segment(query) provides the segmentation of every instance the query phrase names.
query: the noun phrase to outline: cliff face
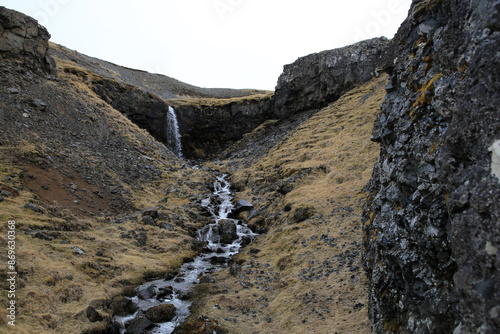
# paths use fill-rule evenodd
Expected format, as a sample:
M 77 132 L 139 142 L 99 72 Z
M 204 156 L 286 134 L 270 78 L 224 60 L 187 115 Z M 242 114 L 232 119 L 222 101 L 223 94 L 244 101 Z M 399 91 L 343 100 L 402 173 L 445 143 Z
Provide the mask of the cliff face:
M 216 100 L 212 99 L 171 100 L 167 102 L 175 107 L 179 123 L 180 131 L 182 138 L 183 149 L 187 157 L 193 158 L 204 159 L 216 153 L 220 153 L 222 149 L 243 137 L 243 135 L 250 132 L 264 122 L 275 117 L 272 111 L 273 101 L 272 93 L 268 93 L 241 98 L 225 99 Z
M 345 47 L 313 54 L 297 59 L 294 63 L 284 66 L 283 72 L 279 78 L 276 88 L 274 109 L 276 114 L 281 118 L 285 118 L 295 113 L 306 110 L 321 108 L 336 100 L 348 91 L 370 80 L 377 75 L 377 69 L 382 66 L 382 62 L 388 43 L 387 38 L 375 38 L 371 40 L 363 41 L 353 45 Z
M 22 62 L 31 69 L 37 71 L 41 70 L 53 74 L 57 71 L 57 67 L 53 58 L 48 54 L 50 33 L 34 19 L 17 12 L 9 10 L 0 6 L 0 59 L 15 59 Z
M 408 18 L 401 26 L 389 49 L 395 61 L 387 66 L 391 76 L 382 110 L 375 124 L 372 139 L 381 143 L 381 153 L 370 184 L 372 194 L 365 208 L 364 265 L 370 281 L 370 314 L 374 323 L 374 332 L 423 333 L 466 333 L 497 333 L 500 326 L 500 280 L 498 247 L 500 243 L 500 188 L 498 180 L 492 173 L 492 153 L 489 149 L 500 136 L 499 90 L 500 68 L 498 61 L 498 48 L 500 40 L 500 3 L 496 1 L 447 1 L 430 0 L 413 2 Z

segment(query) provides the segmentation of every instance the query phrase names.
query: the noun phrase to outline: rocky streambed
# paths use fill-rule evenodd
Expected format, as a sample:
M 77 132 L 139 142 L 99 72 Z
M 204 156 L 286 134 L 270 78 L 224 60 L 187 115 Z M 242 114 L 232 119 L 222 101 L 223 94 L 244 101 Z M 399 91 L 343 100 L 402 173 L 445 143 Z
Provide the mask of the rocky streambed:
M 210 274 L 225 267 L 232 255 L 238 253 L 240 249 L 251 242 L 256 235 L 246 225 L 242 220 L 228 218 L 233 211 L 251 208 L 251 204 L 242 200 L 235 209 L 229 183 L 226 179 L 226 175 L 216 173 L 216 179 L 213 193 L 202 200 L 201 205 L 209 211 L 212 217 L 211 222 L 199 230 L 197 238 L 204 250 L 191 262 L 184 263 L 175 277 L 169 280 L 161 279 L 145 283 L 135 289 L 136 295 L 132 297 L 125 297 L 121 300 L 123 313 L 115 316 L 113 325 L 116 332 L 128 334 L 137 333 L 172 333 L 176 327 L 183 323 L 190 314 L 192 291 L 193 287 L 200 283 L 211 283 L 213 279 Z

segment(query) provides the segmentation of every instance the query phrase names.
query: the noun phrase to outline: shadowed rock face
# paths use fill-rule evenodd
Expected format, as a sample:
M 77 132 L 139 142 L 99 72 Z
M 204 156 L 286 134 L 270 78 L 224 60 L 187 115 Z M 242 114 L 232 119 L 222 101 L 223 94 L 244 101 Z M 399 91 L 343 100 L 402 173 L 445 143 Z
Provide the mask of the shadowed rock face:
M 36 71 L 41 70 L 54 74 L 58 70 L 54 60 L 48 53 L 49 46 L 48 42 L 50 35 L 47 30 L 34 19 L 21 13 L 0 6 L 0 58 L 14 58 L 18 60 L 22 60 L 29 68 Z
M 228 145 L 242 138 L 244 134 L 250 132 L 267 120 L 275 117 L 272 111 L 272 96 L 260 99 L 236 101 L 213 106 L 200 104 L 190 104 L 177 105 L 173 102 L 178 118 L 184 153 L 188 158 L 199 158 L 204 159 L 215 153 L 220 152 Z
M 381 153 L 370 184 L 371 196 L 365 211 L 364 265 L 370 281 L 370 314 L 374 323 L 374 332 L 446 333 L 499 332 L 500 278 L 498 248 L 500 244 L 500 185 L 491 170 L 492 154 L 489 148 L 500 138 L 499 83 L 498 47 L 500 43 L 499 1 L 429 1 L 413 1 L 409 16 L 399 30 L 388 50 L 395 60 L 387 65 L 391 78 L 383 108 L 375 124 L 372 139 L 381 143 Z
M 346 92 L 372 79 L 377 74 L 377 68 L 382 67 L 382 62 L 388 42 L 387 38 L 376 38 L 345 47 L 313 54 L 297 59 L 293 64 L 285 65 L 276 87 L 274 108 L 276 114 L 282 119 L 298 112 L 311 109 L 321 108 L 336 100 Z

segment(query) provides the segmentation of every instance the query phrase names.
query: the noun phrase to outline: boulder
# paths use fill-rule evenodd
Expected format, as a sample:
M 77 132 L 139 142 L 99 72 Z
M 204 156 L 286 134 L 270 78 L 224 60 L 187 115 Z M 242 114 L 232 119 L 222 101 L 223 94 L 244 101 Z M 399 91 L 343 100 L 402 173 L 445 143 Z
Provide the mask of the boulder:
M 170 304 L 163 304 L 156 306 L 152 307 L 145 311 L 145 317 L 149 320 L 154 323 L 158 323 L 170 321 L 175 317 L 176 313 L 176 309 L 174 305 Z
M 234 206 L 234 208 L 232 212 L 236 215 L 239 213 L 243 211 L 249 211 L 253 209 L 255 207 L 251 203 L 244 199 L 240 199 Z
M 218 224 L 221 244 L 222 243 L 231 244 L 234 240 L 238 239 L 236 223 L 232 220 L 226 219 L 222 220 L 220 220 Z
M 114 317 L 115 316 L 123 316 L 135 313 L 137 311 L 138 307 L 130 299 L 120 296 L 113 298 L 112 303 L 111 301 L 110 307 L 113 312 Z
M 142 289 L 138 291 L 138 294 L 137 294 L 140 299 L 148 299 L 152 298 L 155 294 L 155 288 L 153 284 L 147 287 Z
M 138 312 L 140 313 L 132 320 L 126 324 L 126 334 L 140 334 L 144 333 L 147 329 L 151 328 L 155 325 L 150 320 L 146 318 L 144 314 L 142 312 Z

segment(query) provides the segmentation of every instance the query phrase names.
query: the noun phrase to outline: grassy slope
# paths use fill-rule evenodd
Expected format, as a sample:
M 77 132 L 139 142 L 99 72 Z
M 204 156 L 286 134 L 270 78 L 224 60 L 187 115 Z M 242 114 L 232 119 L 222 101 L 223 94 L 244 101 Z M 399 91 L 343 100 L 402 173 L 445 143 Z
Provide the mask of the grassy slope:
M 261 236 L 234 259 L 244 267 L 237 276 L 231 276 L 227 269 L 215 275 L 216 284 L 203 284 L 198 288 L 203 298 L 197 303 L 193 317 L 204 315 L 218 319 L 219 323 L 233 333 L 370 333 L 370 326 L 366 307 L 367 301 L 366 278 L 361 268 L 361 250 L 362 232 L 360 220 L 361 208 L 367 195 L 363 190 L 369 179 L 379 151 L 377 145 L 369 140 L 373 122 L 385 95 L 386 75 L 349 92 L 336 102 L 317 113 L 255 164 L 248 168 L 236 171 L 233 176 L 234 183 L 242 190 L 237 197 L 249 199 L 261 212 L 249 224 L 265 224 L 270 232 Z M 276 191 L 282 181 L 301 173 L 305 176 L 295 181 L 293 190 L 284 196 Z M 296 222 L 309 215 L 307 220 Z
M 201 224 L 196 218 L 196 211 L 189 198 L 208 191 L 205 185 L 210 184 L 210 176 L 203 172 L 187 168 L 161 144 L 99 98 L 82 82 L 80 77 L 60 71 L 61 83 L 29 75 L 15 64 L 2 63 L 2 96 L 0 107 L 4 112 L 0 126 L 0 189 L 7 190 L 12 194 L 0 202 L 0 244 L 6 245 L 7 221 L 13 219 L 17 222 L 17 270 L 19 274 L 16 297 L 18 310 L 17 325 L 14 331 L 5 324 L 7 299 L 5 270 L 0 275 L 2 286 L 0 297 L 0 332 L 33 333 L 80 333 L 83 329 L 104 326 L 104 322 L 91 324 L 83 312 L 91 304 L 106 318 L 109 314 L 103 306 L 114 296 L 148 278 L 156 277 L 180 267 L 183 258 L 193 256 L 188 230 Z M 158 206 L 160 200 L 167 198 L 161 204 L 166 217 L 162 220 L 175 226 L 171 232 L 155 226 L 147 226 L 140 222 L 140 210 Z M 147 235 L 146 246 L 139 246 L 136 238 L 123 238 L 121 234 L 142 233 Z M 48 104 L 46 111 L 41 111 L 29 104 L 38 98 Z M 23 207 L 29 201 L 40 207 L 44 213 L 34 212 Z M 9 87 L 17 87 L 21 93 L 11 95 L 4 90 Z M 34 236 L 38 231 L 54 239 L 49 241 Z M 75 255 L 72 245 L 85 250 L 85 255 Z M 0 261 L 7 264 L 6 252 L 2 245 Z M 76 190 L 69 187 L 76 184 Z

